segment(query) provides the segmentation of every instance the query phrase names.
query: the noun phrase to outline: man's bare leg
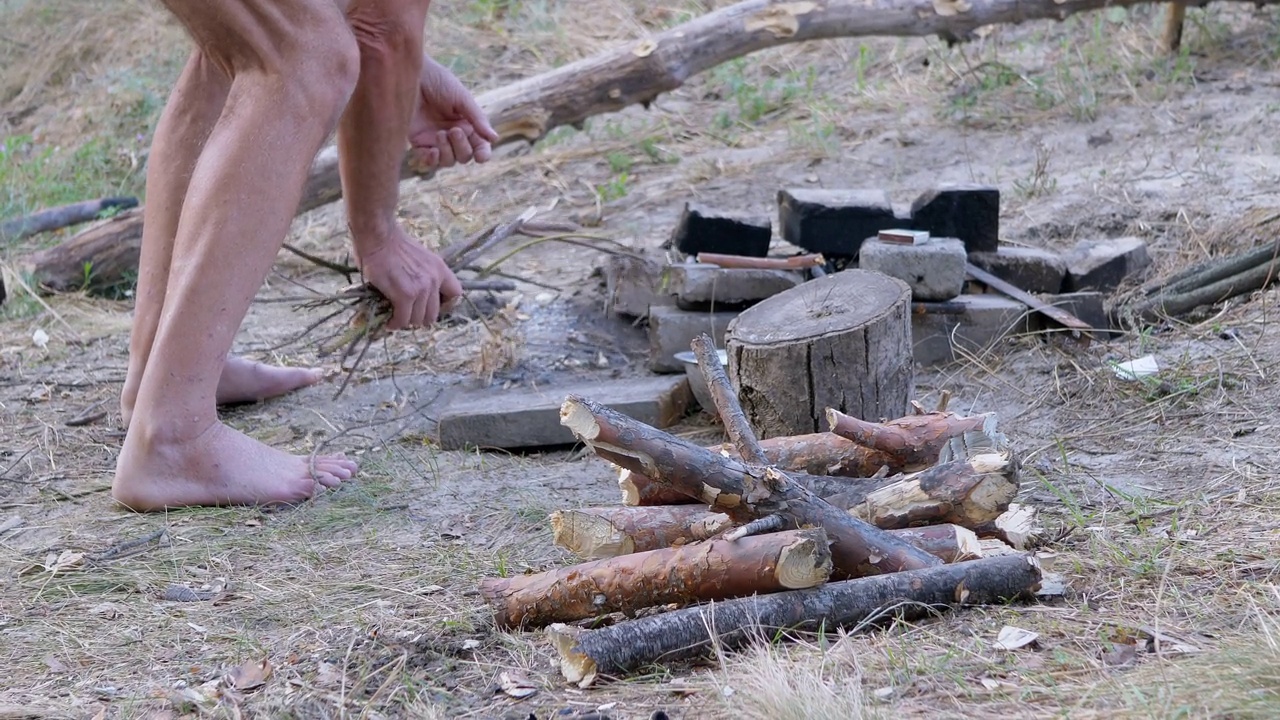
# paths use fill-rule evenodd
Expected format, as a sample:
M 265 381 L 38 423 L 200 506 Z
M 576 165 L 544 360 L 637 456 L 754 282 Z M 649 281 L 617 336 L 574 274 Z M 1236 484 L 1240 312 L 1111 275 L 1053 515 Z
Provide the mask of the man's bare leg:
M 155 131 L 147 177 L 148 195 L 144 210 L 144 227 L 133 326 L 130 339 L 130 363 L 121 398 L 122 415 L 126 427 L 130 420 L 141 380 L 151 349 L 164 300 L 179 219 L 193 169 L 224 106 L 231 80 L 197 49 L 191 55 L 172 93 Z M 217 400 L 219 404 L 258 401 L 286 393 L 317 382 L 323 377 L 322 372 L 316 369 L 275 367 L 229 355 L 219 382 Z
M 151 350 L 140 379 L 132 420 L 118 460 L 113 496 L 136 511 L 193 505 L 285 503 L 303 500 L 314 492 L 316 482 L 330 487 L 354 475 L 356 465 L 343 457 L 321 457 L 312 462 L 270 448 L 218 422 L 217 389 L 234 336 L 280 248 L 299 201 L 311 159 L 333 127 L 356 81 L 359 61 L 355 42 L 333 0 L 167 0 L 166 4 L 181 19 L 211 62 L 232 79 L 225 104 L 192 171 L 173 245 L 173 259 Z

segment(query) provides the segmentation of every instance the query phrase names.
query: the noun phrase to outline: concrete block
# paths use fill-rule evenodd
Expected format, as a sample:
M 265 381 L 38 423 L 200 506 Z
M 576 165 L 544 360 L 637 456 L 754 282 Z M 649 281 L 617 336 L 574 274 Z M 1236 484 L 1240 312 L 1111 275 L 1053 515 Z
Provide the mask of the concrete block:
M 1039 299 L 1050 305 L 1061 307 L 1092 327 L 1101 330 L 1110 330 L 1110 320 L 1105 307 L 1105 297 L 1103 293 L 1094 291 L 1072 293 L 1039 295 Z M 1045 319 L 1038 312 L 1033 318 L 1032 328 L 1038 330 L 1051 327 L 1058 328 L 1061 327 Z
M 972 264 L 1021 289 L 1031 293 L 1056 293 L 1061 292 L 1066 272 L 1066 262 L 1058 253 L 1036 248 L 1002 246 L 995 252 L 971 252 L 968 259 Z
M 656 259 L 616 255 L 606 258 L 604 269 L 606 282 L 605 311 L 609 314 L 635 318 L 647 317 L 651 306 L 674 306 L 675 298 L 662 287 L 664 265 Z
M 897 217 L 886 193 L 880 190 L 840 190 L 784 189 L 778 193 L 779 221 L 782 235 L 785 240 L 806 250 L 836 258 L 857 256 L 863 241 L 877 235 L 880 230 L 904 226 L 904 220 Z
M 649 315 L 648 324 L 650 347 L 649 370 L 661 373 L 684 373 L 684 366 L 674 358 L 675 353 L 689 351 L 694 338 L 703 333 L 709 333 L 722 348 L 729 324 L 739 313 L 731 311 L 701 312 L 685 311 L 672 307 L 654 307 Z
M 686 255 L 693 256 L 703 252 L 729 254 L 756 257 L 763 257 L 767 255 L 772 237 L 772 226 L 769 216 L 752 217 L 718 212 L 693 203 L 686 203 L 668 244 Z
M 926 230 L 934 236 L 959 238 L 968 252 L 994 252 L 998 249 L 1000 202 L 1000 193 L 998 187 L 977 185 L 946 185 L 922 194 L 913 203 L 911 209 L 912 228 Z
M 1123 280 L 1150 265 L 1151 261 L 1145 241 L 1136 237 L 1126 237 L 1116 239 L 1080 241 L 1066 257 L 1067 274 L 1064 290 L 1071 292 L 1086 290 L 1111 291 L 1119 287 Z
M 944 311 L 931 312 L 925 303 L 926 312 L 912 312 L 912 336 L 914 360 L 924 366 L 943 364 L 966 357 L 966 353 L 977 354 L 1004 337 L 1025 333 L 1028 329 L 1028 309 L 1021 303 L 995 294 L 965 294 L 943 304 Z
M 863 244 L 859 261 L 860 269 L 877 272 L 902 280 L 911 287 L 913 300 L 922 301 L 937 301 L 951 299 L 960 294 L 964 286 L 966 257 L 964 245 L 956 238 L 934 238 L 920 245 L 906 245 L 887 242 L 872 238 Z
M 740 309 L 794 287 L 805 281 L 805 275 L 802 271 L 753 269 L 728 269 L 702 263 L 681 263 L 669 265 L 665 270 L 666 289 L 676 297 L 676 306 L 686 310 L 723 309 Z
M 475 447 L 511 449 L 564 445 L 576 442 L 572 432 L 560 424 L 560 408 L 567 394 L 575 394 L 595 400 L 622 413 L 658 428 L 671 427 L 683 417 L 693 398 L 685 376 L 647 377 L 573 383 L 505 391 L 495 390 L 469 392 L 455 399 L 440 416 L 437 429 L 438 441 L 442 448 L 452 450 Z

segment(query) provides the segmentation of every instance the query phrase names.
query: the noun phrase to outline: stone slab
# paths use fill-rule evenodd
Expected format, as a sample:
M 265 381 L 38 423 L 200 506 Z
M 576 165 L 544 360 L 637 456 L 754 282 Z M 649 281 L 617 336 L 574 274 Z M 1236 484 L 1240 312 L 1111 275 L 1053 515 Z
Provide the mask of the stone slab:
M 731 214 L 713 210 L 695 203 L 686 203 L 668 244 L 686 255 L 695 256 L 700 253 L 717 253 L 756 257 L 763 257 L 767 255 L 772 237 L 772 225 L 769 216 L 751 216 Z
M 455 398 L 439 417 L 437 431 L 439 446 L 448 450 L 483 448 L 512 449 L 566 445 L 577 442 L 572 432 L 560 424 L 560 408 L 567 394 L 575 394 L 592 399 L 629 416 L 658 428 L 671 427 L 683 417 L 693 398 L 685 376 L 641 377 L 572 383 L 531 389 L 472 391 Z
M 1119 287 L 1124 280 L 1149 266 L 1151 262 L 1145 241 L 1136 237 L 1124 237 L 1113 239 L 1080 241 L 1066 257 L 1067 275 L 1063 290 L 1070 292 L 1085 290 L 1094 290 L 1109 292 Z
M 944 364 L 979 353 L 1004 337 L 1025 333 L 1029 328 L 1027 307 L 1021 303 L 995 294 L 965 294 L 944 303 L 947 312 L 914 312 L 911 316 L 913 351 L 915 362 L 924 366 Z
M 783 239 L 808 251 L 823 254 L 832 258 L 848 258 L 857 256 L 862 243 L 868 238 L 875 237 L 880 230 L 904 226 L 904 220 L 896 215 L 887 194 L 883 190 L 867 189 L 850 189 L 828 190 L 793 188 L 781 190 L 778 195 L 779 223 Z
M 935 237 L 920 245 L 903 245 L 872 238 L 863 244 L 859 260 L 860 269 L 881 273 L 902 280 L 911 288 L 913 300 L 928 301 L 948 300 L 959 295 L 964 288 L 966 255 L 964 244 L 959 239 Z
M 730 308 L 739 309 L 799 285 L 805 281 L 805 273 L 801 271 L 785 270 L 722 268 L 704 263 L 678 263 L 667 266 L 665 273 L 665 289 L 676 297 L 677 306 L 685 310 L 724 309 Z
M 912 203 L 911 212 L 912 227 L 930 232 L 934 236 L 959 238 L 969 252 L 995 252 L 998 248 L 1000 204 L 1000 193 L 998 187 L 979 185 L 945 185 L 924 193 Z
M 649 370 L 661 373 L 685 373 L 684 365 L 674 358 L 674 353 L 690 351 L 692 340 L 702 333 L 709 333 L 719 346 L 723 347 L 729 324 L 739 313 L 731 311 L 701 312 L 697 311 L 686 311 L 673 307 L 653 307 L 649 316 L 648 325 L 650 348 Z
M 1101 330 L 1110 330 L 1110 319 L 1105 306 L 1105 295 L 1097 291 L 1082 291 L 1084 292 L 1038 295 L 1039 299 L 1050 305 L 1063 308 L 1092 327 Z M 1036 313 L 1033 317 L 1032 329 L 1061 329 L 1060 325 L 1055 324 Z
M 969 252 L 969 261 L 977 267 L 1029 293 L 1058 293 L 1062 291 L 1066 270 L 1066 261 L 1058 254 L 1044 249 L 1012 246 L 1002 246 L 995 252 Z

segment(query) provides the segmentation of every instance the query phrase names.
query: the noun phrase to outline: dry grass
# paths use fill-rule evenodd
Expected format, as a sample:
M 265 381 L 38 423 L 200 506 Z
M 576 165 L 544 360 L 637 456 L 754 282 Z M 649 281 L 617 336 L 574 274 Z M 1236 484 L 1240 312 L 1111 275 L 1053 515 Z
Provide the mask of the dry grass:
M 1273 717 L 1280 713 L 1274 516 L 1280 509 L 1276 375 L 1280 356 L 1269 291 L 1154 333 L 1128 335 L 1086 351 L 1023 338 L 917 378 L 921 398 L 951 389 L 955 410 L 995 411 L 1024 456 L 1024 500 L 1042 507 L 1069 593 L 1061 603 L 979 609 L 868 633 L 770 643 L 583 692 L 560 683 L 550 647 L 536 634 L 496 633 L 474 591 L 479 577 L 544 569 L 568 561 L 551 543 L 545 515 L 561 507 L 616 502 L 609 468 L 562 453 L 522 456 L 441 451 L 428 441 L 434 394 L 480 378 L 525 385 L 588 366 L 601 351 L 620 372 L 643 358 L 571 327 L 597 311 L 589 269 L 598 252 L 547 244 L 512 259 L 512 271 L 552 286 L 526 288 L 495 318 L 377 342 L 343 404 L 327 400 L 332 388 L 228 412 L 229 422 L 263 440 L 304 453 L 327 443 L 361 454 L 362 480 L 289 513 L 207 509 L 137 517 L 112 507 L 106 493 L 120 439 L 114 404 L 124 366 L 128 304 L 67 296 L 40 303 L 20 293 L 0 310 L 0 648 L 6 678 L 0 704 L 28 704 L 73 717 L 171 717 L 199 708 L 214 717 L 546 717 L 564 709 L 640 718 L 660 709 L 675 717 Z M 1259 197 L 1275 184 L 1238 157 L 1275 152 L 1265 110 L 1239 110 L 1258 97 L 1220 89 L 1237 72 L 1259 88 L 1275 83 L 1275 11 L 1192 10 L 1185 53 L 1168 59 L 1154 51 L 1154 8 L 995 31 L 960 49 L 927 40 L 833 41 L 773 50 L 700 77 L 647 112 L 635 109 L 555 132 L 547 142 L 429 184 L 406 182 L 405 219 L 440 246 L 534 206 L 603 223 L 600 232 L 637 246 L 654 246 L 685 197 L 761 212 L 780 183 L 877 183 L 905 193 L 943 174 L 999 184 L 1006 190 L 1006 233 L 1021 243 L 1063 248 L 1081 234 L 1137 232 L 1149 238 L 1161 273 L 1224 251 L 1245 240 L 1210 229 L 1273 203 Z M 32 133 L 45 150 L 100 131 L 107 147 L 144 151 L 156 104 L 124 111 L 114 103 L 163 91 L 185 53 L 183 39 L 152 2 L 0 4 L 0 96 L 15 133 Z M 576 3 L 468 2 L 434 8 L 431 41 L 468 82 L 485 90 L 669 24 L 702 6 L 608 2 L 585 14 Z M 315 363 L 314 349 L 296 345 L 265 353 L 308 317 L 267 302 L 254 307 L 239 347 L 282 362 Z M 336 256 L 346 238 L 336 206 L 298 219 L 292 241 Z M 262 297 L 296 294 L 295 280 L 327 292 L 335 282 L 284 256 Z M 1155 383 L 1121 382 L 1108 363 L 1153 352 L 1165 368 Z M 236 693 L 224 676 L 266 658 L 273 671 L 263 687 Z M 1006 623 L 1040 633 L 1038 646 L 1009 653 L 990 644 Z M 501 673 L 524 673 L 539 691 L 520 702 L 496 690 Z M 1177 131 L 1131 139 L 1132 117 L 1170 118 Z M 111 414 L 101 423 L 68 428 L 64 421 L 97 406 Z M 1107 130 L 1117 138 L 1093 156 L 1084 140 Z M 1151 630 L 1194 648 L 1150 645 Z M 1214 123 L 1194 119 L 1201 102 L 1217 110 Z M 52 338 L 43 350 L 30 341 L 37 328 Z M 1181 174 L 1187 185 L 1151 184 Z

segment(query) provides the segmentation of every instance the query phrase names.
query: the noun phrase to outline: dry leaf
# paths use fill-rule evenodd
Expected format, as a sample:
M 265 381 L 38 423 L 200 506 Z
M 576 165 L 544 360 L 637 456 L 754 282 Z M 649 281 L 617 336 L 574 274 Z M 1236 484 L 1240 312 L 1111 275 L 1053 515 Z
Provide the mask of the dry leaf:
M 325 686 L 336 686 L 340 684 L 342 680 L 342 674 L 334 663 L 320 662 L 315 680 L 317 684 Z
M 67 550 L 58 555 L 51 563 L 46 562 L 46 569 L 55 573 L 68 571 L 79 567 L 83 564 L 84 554 Z
M 122 606 L 114 603 L 104 602 L 90 608 L 90 612 L 96 615 L 99 615 L 108 620 L 115 619 L 122 614 Z
M 1105 666 L 1120 667 L 1131 665 L 1137 663 L 1137 646 L 1129 643 L 1114 643 L 1111 650 L 1100 655 L 1100 659 Z
M 227 678 L 229 686 L 241 691 L 248 691 L 256 689 L 264 685 L 272 672 L 272 667 L 266 657 L 259 660 L 249 660 L 230 672 Z
M 537 687 L 523 673 L 513 670 L 501 672 L 498 679 L 499 688 L 508 696 L 519 699 L 527 698 L 537 692 Z
M 999 688 L 1000 684 L 997 680 L 990 678 L 981 678 L 980 683 L 988 690 L 995 690 Z
M 1004 626 L 1000 631 L 994 644 L 996 648 L 1011 651 L 1030 645 L 1038 640 L 1038 634 L 1030 631 L 1012 626 Z

